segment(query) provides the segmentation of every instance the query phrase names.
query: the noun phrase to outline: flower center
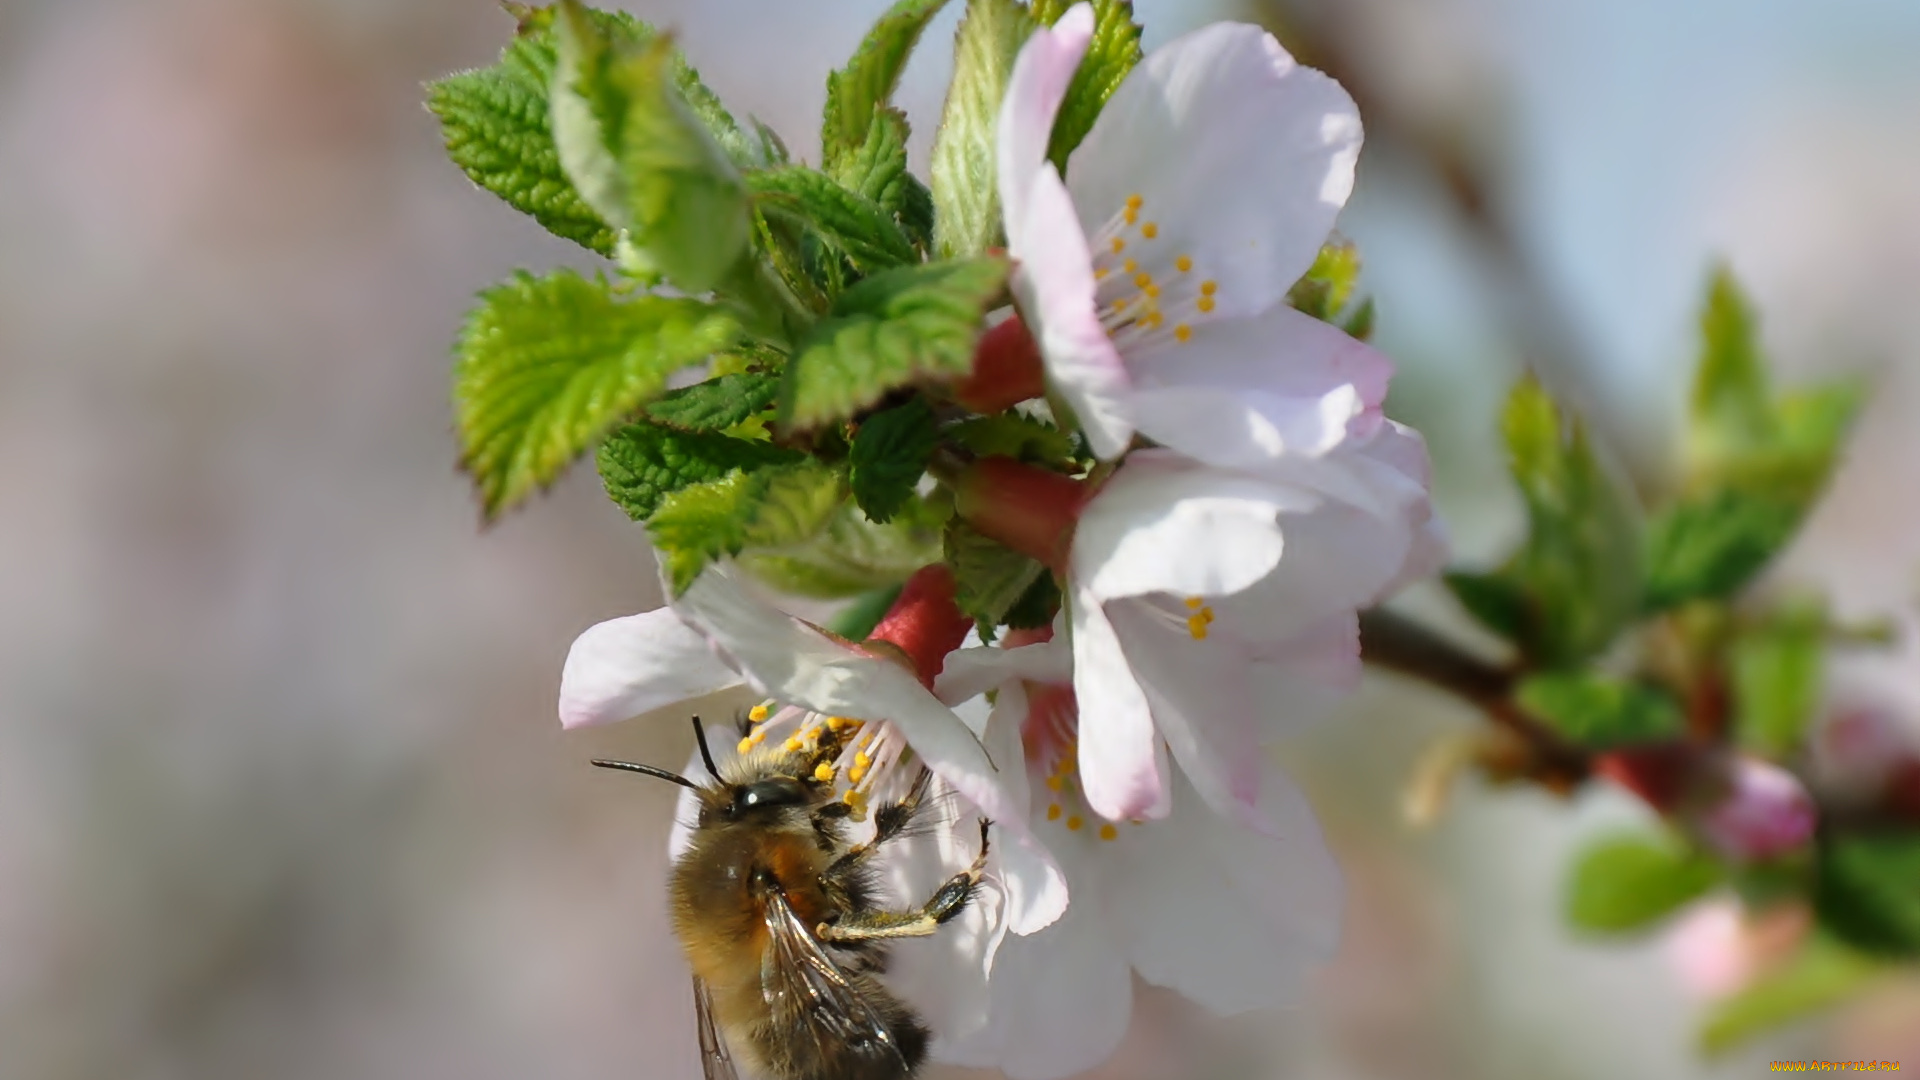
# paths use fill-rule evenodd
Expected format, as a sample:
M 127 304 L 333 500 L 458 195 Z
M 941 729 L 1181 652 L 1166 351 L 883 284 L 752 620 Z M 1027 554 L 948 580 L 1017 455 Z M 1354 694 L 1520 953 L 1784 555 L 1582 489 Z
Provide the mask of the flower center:
M 1156 222 L 1145 216 L 1145 200 L 1140 194 L 1129 195 L 1124 206 L 1090 240 L 1096 283 L 1096 303 L 1103 328 L 1119 348 L 1161 344 L 1169 337 L 1182 344 L 1192 340 L 1194 324 L 1214 312 L 1218 283 L 1198 271 L 1191 255 L 1171 250 Z
M 1117 825 L 1101 820 L 1088 808 L 1075 783 L 1078 721 L 1077 702 L 1071 686 L 1025 682 L 1029 711 L 1021 730 L 1030 776 L 1039 779 L 1050 795 L 1045 815 L 1048 821 L 1062 821 L 1069 832 L 1082 832 L 1094 821 L 1093 833 L 1106 842 L 1118 837 Z
M 836 785 L 841 801 L 853 808 L 852 820 L 865 821 L 868 806 L 877 798 L 891 797 L 904 792 L 906 785 L 892 782 L 909 750 L 906 740 L 892 723 L 824 715 L 792 706 L 775 709 L 775 702 L 766 702 L 749 709 L 748 718 L 753 725 L 736 748 L 744 756 L 773 738 L 780 739 L 780 749 L 788 754 L 804 754 L 818 758 L 811 775 L 816 782 Z

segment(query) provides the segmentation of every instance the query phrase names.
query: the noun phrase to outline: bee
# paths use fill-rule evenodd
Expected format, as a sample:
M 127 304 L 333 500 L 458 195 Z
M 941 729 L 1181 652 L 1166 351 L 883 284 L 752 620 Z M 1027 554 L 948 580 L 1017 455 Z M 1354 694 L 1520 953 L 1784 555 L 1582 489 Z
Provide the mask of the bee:
M 855 808 L 835 795 L 831 764 L 846 744 L 839 732 L 822 729 L 815 739 L 757 746 L 723 769 L 716 767 L 698 716 L 692 719 L 701 757 L 710 778 L 705 784 L 651 765 L 594 759 L 593 765 L 656 776 L 693 790 L 698 809 L 689 847 L 673 866 L 670 881 L 672 924 L 693 971 L 693 994 L 705 1080 L 738 1080 L 735 1062 L 771 1080 L 904 1080 L 923 1063 L 930 1032 L 919 1016 L 875 977 L 885 970 L 888 940 L 929 935 L 964 910 L 981 878 L 987 855 L 989 821 L 980 820 L 981 851 L 969 869 L 946 880 L 920 908 L 899 913 L 877 906 L 873 855 L 886 843 L 901 836 L 924 806 L 930 774 L 922 767 L 905 797 L 874 809 L 872 839 L 852 844 L 848 835 Z

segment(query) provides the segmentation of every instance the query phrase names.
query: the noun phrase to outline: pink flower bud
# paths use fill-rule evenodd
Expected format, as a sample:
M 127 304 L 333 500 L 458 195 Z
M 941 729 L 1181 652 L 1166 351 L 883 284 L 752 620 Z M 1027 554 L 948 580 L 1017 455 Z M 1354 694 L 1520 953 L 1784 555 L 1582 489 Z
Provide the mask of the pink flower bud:
M 956 487 L 956 509 L 960 516 L 981 533 L 1060 572 L 1064 571 L 1075 525 L 1080 512 L 1093 493 L 1089 483 L 1003 457 L 987 457 L 968 467 Z
M 923 683 L 930 687 L 943 668 L 945 657 L 960 645 L 974 624 L 955 604 L 956 582 L 950 569 L 944 564 L 932 564 L 922 568 L 909 578 L 896 600 L 868 638 L 868 642 L 886 642 L 901 650 Z
M 1813 800 L 1798 779 L 1786 770 L 1757 759 L 1742 757 L 1733 764 L 1729 777 L 1730 787 L 1725 796 L 1697 817 L 1697 825 L 1704 838 L 1725 856 L 1739 860 L 1760 860 L 1779 856 L 1809 841 L 1817 819 Z
M 953 384 L 951 392 L 955 401 L 975 412 L 986 414 L 997 413 L 1019 402 L 1042 396 L 1046 391 L 1045 373 L 1039 348 L 1025 324 L 1016 316 L 1003 321 L 983 334 L 976 347 L 973 370 L 967 377 Z

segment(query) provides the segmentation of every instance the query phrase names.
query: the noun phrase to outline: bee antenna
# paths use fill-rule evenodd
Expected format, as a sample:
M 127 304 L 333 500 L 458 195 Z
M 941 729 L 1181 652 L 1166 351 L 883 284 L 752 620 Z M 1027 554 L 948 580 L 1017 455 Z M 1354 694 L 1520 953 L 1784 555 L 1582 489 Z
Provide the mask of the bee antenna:
M 719 774 L 709 747 L 702 722 L 696 714 L 692 720 L 698 746 L 703 762 L 711 777 L 718 780 Z
M 616 760 L 592 759 L 591 764 L 604 768 L 634 772 L 666 780 L 693 790 L 698 790 L 701 786 L 680 775 L 661 768 L 645 764 Z

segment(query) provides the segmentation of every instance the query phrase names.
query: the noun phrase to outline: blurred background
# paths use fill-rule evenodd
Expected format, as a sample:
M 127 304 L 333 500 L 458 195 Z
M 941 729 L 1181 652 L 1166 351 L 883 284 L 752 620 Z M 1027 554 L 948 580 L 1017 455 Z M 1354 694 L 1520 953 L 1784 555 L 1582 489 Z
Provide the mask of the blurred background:
M 483 533 L 456 460 L 446 395 L 450 343 L 473 292 L 513 270 L 589 259 L 473 187 L 443 157 L 420 84 L 494 59 L 513 22 L 484 0 L 0 0 L 0 1034 L 0 1076 L 12 1080 L 382 1077 L 461 1080 L 694 1076 L 691 1004 L 660 896 L 671 789 L 591 774 L 590 755 L 682 761 L 687 737 L 676 722 L 561 736 L 552 708 L 566 646 L 591 622 L 658 603 L 642 536 L 579 469 L 542 502 Z M 1843 614 L 1914 617 L 1920 556 L 1920 5 L 1904 0 L 1274 0 L 1266 4 L 1138 0 L 1150 46 L 1216 17 L 1259 17 L 1356 90 L 1371 137 L 1344 230 L 1359 242 L 1381 313 L 1379 342 L 1402 363 L 1395 410 L 1430 434 L 1440 502 L 1465 562 L 1491 560 L 1515 534 L 1519 512 L 1501 480 L 1492 416 L 1511 379 L 1528 365 L 1586 410 L 1643 485 L 1660 485 L 1695 344 L 1692 318 L 1711 258 L 1726 256 L 1757 297 L 1774 358 L 1794 379 L 1851 370 L 1874 380 L 1875 398 L 1836 491 L 1775 577 L 1833 588 Z M 1572 940 L 1558 921 L 1566 854 L 1582 837 L 1638 811 L 1600 789 L 1571 802 L 1463 782 L 1433 828 L 1405 825 L 1401 792 L 1429 744 L 1475 723 L 1463 709 L 1382 679 L 1290 755 L 1351 878 L 1346 945 L 1307 1003 L 1285 1014 L 1210 1021 L 1165 994 L 1144 993 L 1128 1045 L 1099 1077 L 1552 1078 L 1750 1076 L 1775 1058 L 1920 1060 L 1920 983 L 1896 981 L 1841 1012 L 1707 1062 L 1693 1048 L 1698 1005 L 1660 936 L 1630 946 Z M 687 53 L 736 113 L 759 115 L 811 157 L 826 70 L 849 53 L 885 0 L 636 2 L 621 5 L 682 33 Z M 959 2 L 934 26 L 902 92 L 926 155 Z M 1871 660 L 1857 678 L 1920 707 L 1920 654 Z

